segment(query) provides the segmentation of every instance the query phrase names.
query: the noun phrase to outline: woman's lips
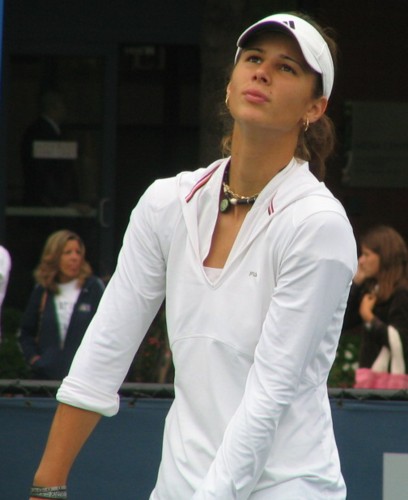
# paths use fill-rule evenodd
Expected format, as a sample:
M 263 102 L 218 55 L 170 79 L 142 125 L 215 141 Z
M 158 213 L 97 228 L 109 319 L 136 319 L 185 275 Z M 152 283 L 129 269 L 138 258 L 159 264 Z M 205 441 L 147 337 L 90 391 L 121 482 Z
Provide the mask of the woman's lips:
M 79 273 L 80 269 L 80 267 L 76 266 L 70 266 L 66 268 L 67 271 L 71 273 Z
M 259 103 L 268 102 L 269 98 L 263 93 L 259 91 L 251 89 L 244 91 L 244 95 L 247 100 L 248 101 L 254 103 Z

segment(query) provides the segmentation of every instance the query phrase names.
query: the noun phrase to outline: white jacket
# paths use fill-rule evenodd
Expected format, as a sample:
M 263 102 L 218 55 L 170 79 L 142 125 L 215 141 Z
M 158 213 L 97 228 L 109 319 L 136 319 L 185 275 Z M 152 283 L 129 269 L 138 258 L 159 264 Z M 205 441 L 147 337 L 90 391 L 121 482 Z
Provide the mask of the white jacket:
M 307 163 L 294 160 L 268 183 L 247 215 L 221 274 L 214 283 L 209 280 L 202 264 L 209 251 L 219 204 L 219 193 L 227 158 L 195 172 L 183 172 L 174 178 L 156 181 L 143 196 L 132 214 L 116 269 L 72 366 L 58 393 L 59 401 L 107 415 L 114 415 L 118 409 L 118 391 L 136 351 L 165 296 L 168 330 L 175 368 L 175 399 L 166 420 L 162 460 L 152 500 L 257 499 L 343 499 L 346 495 L 333 432 L 326 382 L 335 355 L 351 280 L 356 270 L 357 254 L 352 229 L 341 205 L 309 171 Z

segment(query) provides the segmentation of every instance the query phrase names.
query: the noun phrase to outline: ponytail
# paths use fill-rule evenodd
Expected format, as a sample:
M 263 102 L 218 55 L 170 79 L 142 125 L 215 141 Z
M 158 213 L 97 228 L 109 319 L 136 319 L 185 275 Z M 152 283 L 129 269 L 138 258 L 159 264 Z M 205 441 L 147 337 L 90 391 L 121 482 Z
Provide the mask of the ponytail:
M 327 115 L 323 115 L 318 121 L 310 125 L 307 131 L 300 131 L 298 142 L 295 152 L 295 157 L 309 162 L 311 172 L 316 176 L 318 180 L 323 180 L 326 172 L 326 161 L 334 149 L 335 143 L 335 131 L 333 122 Z

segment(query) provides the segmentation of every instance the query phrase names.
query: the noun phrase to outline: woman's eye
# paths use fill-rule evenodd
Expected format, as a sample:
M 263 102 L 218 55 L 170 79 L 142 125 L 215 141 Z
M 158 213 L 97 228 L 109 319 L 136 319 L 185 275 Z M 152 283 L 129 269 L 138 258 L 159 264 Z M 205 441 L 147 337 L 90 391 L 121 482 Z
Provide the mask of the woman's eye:
M 296 74 L 295 70 L 290 66 L 286 64 L 282 64 L 281 66 L 281 70 L 284 72 L 288 72 L 291 73 Z
M 247 61 L 250 62 L 257 63 L 261 62 L 261 58 L 259 56 L 255 55 L 250 55 L 249 57 L 248 55 Z

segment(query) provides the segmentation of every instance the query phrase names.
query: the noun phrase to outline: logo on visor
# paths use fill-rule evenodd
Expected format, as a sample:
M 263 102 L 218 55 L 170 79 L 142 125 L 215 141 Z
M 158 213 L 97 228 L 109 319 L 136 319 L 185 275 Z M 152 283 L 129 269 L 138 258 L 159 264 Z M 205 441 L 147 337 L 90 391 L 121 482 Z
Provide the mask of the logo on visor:
M 288 25 L 291 29 L 295 29 L 295 24 L 293 20 L 289 20 L 291 21 L 283 21 L 284 24 Z

